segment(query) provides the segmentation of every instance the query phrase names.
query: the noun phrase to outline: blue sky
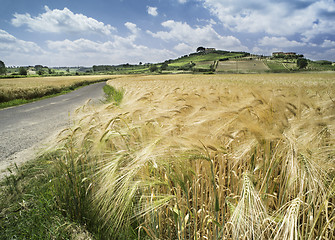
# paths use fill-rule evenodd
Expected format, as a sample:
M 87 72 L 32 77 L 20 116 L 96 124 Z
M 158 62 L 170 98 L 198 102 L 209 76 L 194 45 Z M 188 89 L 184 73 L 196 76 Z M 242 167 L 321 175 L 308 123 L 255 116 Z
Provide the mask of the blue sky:
M 315 60 L 325 59 L 335 61 L 335 0 L 93 0 L 56 0 L 0 0 L 0 59 L 8 66 L 43 64 L 49 66 L 91 66 L 95 64 L 109 64 L 158 62 L 194 52 L 198 46 L 211 47 L 223 50 L 245 51 L 257 54 L 269 55 L 275 51 L 292 51 L 303 54 L 308 58 Z

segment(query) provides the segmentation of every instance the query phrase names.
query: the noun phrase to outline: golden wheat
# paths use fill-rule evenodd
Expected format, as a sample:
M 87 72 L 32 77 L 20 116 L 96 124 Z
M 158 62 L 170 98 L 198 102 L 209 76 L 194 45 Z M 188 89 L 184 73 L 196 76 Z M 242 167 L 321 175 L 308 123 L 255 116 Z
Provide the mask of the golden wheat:
M 134 76 L 112 80 L 108 84 L 125 91 L 124 99 L 120 106 L 112 104 L 93 109 L 87 108 L 81 111 L 82 116 L 77 124 L 81 130 L 74 133 L 75 149 L 86 152 L 92 159 L 97 170 L 91 178 L 94 188 L 92 195 L 99 215 L 107 229 L 114 231 L 121 228 L 135 218 L 139 225 L 138 231 L 143 230 L 153 239 L 270 239 L 287 239 L 308 238 L 333 239 L 335 211 L 334 204 L 334 173 L 335 74 L 271 74 L 265 75 L 246 75 L 198 76 L 194 75 L 168 76 Z
M 103 80 L 111 79 L 111 76 L 97 75 L 99 76 L 72 76 L 50 77 L 36 77 L 20 78 L 4 79 L 0 79 L 0 102 L 4 102 L 16 99 L 29 99 L 41 97 L 45 95 L 49 95 L 55 93 L 57 93 L 65 89 L 80 83 L 87 82 L 95 82 Z

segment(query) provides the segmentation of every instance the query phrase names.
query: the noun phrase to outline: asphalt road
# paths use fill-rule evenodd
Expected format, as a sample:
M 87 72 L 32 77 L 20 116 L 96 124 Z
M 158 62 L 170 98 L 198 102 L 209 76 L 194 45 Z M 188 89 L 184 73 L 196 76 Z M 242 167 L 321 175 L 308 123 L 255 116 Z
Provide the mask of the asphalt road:
M 73 115 L 75 109 L 83 105 L 88 99 L 92 99 L 92 101 L 97 102 L 102 99 L 104 94 L 102 89 L 106 82 L 102 82 L 83 87 L 70 93 L 63 95 L 15 107 L 0 110 L 0 170 L 2 169 L 15 160 L 13 156 L 21 152 L 34 146 L 63 128 L 69 125 L 71 121 L 71 115 Z

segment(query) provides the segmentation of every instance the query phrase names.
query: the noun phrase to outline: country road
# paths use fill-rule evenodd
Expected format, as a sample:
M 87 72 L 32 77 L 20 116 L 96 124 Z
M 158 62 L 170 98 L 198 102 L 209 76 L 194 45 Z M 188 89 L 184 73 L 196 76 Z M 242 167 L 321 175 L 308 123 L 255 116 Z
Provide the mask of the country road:
M 71 121 L 71 115 L 73 115 L 75 109 L 83 105 L 89 99 L 98 102 L 103 98 L 103 87 L 106 83 L 102 82 L 83 87 L 70 93 L 63 95 L 11 108 L 0 110 L 0 172 L 2 171 L 15 162 L 21 162 L 27 160 L 32 151 L 28 151 L 28 150 L 40 145 L 42 141 L 55 134 L 68 125 Z

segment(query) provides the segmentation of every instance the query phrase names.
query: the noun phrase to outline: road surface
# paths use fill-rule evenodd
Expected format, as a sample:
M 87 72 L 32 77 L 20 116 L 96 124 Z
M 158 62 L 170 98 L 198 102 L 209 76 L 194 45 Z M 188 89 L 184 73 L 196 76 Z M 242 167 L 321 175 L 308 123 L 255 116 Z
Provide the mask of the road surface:
M 73 115 L 75 109 L 83 105 L 89 98 L 96 102 L 103 98 L 103 87 L 106 82 L 102 82 L 83 87 L 70 93 L 63 95 L 38 101 L 15 107 L 0 110 L 0 172 L 7 168 L 15 162 L 22 162 L 28 160 L 32 151 L 27 151 L 41 144 L 42 141 L 53 135 L 70 124 L 71 120 L 71 115 Z

